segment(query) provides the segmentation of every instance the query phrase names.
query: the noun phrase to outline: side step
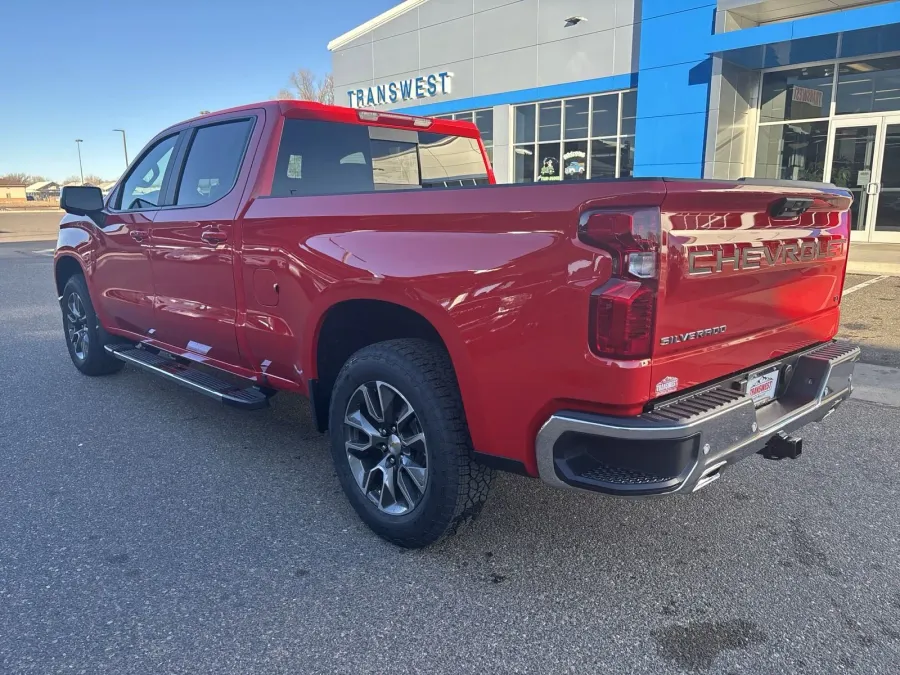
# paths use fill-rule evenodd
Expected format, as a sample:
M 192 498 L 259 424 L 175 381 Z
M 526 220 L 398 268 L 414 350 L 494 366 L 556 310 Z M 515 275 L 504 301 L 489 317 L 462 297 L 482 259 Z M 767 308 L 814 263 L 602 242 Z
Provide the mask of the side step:
M 175 360 L 147 350 L 125 345 L 111 344 L 104 348 L 116 358 L 149 372 L 163 377 L 228 405 L 248 410 L 258 409 L 268 407 L 268 399 L 264 393 L 252 386 L 243 388 L 206 372 L 189 366 Z

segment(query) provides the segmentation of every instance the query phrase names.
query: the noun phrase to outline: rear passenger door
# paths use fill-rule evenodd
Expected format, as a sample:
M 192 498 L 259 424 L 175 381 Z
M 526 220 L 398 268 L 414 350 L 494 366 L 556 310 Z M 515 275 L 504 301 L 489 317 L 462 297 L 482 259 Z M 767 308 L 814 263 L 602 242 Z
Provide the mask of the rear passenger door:
M 191 128 L 176 161 L 178 175 L 174 176 L 166 197 L 166 206 L 158 212 L 152 226 L 151 264 L 156 294 L 157 339 L 201 361 L 210 361 L 212 365 L 244 365 L 236 333 L 237 309 L 234 272 L 235 220 L 242 201 L 242 195 L 261 128 L 261 111 L 256 115 L 224 116 Z

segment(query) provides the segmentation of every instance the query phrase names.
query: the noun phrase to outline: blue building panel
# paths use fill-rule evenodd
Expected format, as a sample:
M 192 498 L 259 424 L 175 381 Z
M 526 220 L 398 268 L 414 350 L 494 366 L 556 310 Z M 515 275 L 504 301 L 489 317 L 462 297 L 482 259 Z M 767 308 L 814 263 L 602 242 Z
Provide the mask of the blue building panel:
M 641 7 L 641 14 L 644 21 L 661 16 L 675 14 L 702 7 L 711 6 L 715 6 L 717 2 L 708 0 L 643 0 Z
M 663 117 L 691 113 L 704 113 L 708 110 L 709 96 L 709 84 L 711 76 L 711 59 L 707 57 L 700 61 L 684 63 L 640 71 L 641 87 L 651 91 L 652 95 L 642 97 L 639 89 L 639 102 L 638 113 L 641 118 Z
M 665 174 L 682 177 L 702 177 L 711 74 L 711 59 L 708 55 L 708 42 L 714 28 L 716 4 L 707 0 L 671 0 L 663 4 L 668 13 L 662 13 L 663 2 L 645 2 L 642 6 L 642 19 L 639 70 L 641 85 L 638 89 L 634 175 L 645 176 Z
M 695 164 L 699 166 L 703 164 L 702 151 L 704 147 L 706 131 L 707 111 L 689 114 L 650 118 L 639 116 L 636 122 L 635 165 L 635 175 L 648 176 L 644 168 L 648 165 L 677 164 Z
M 649 19 L 645 17 L 641 26 L 639 69 L 643 71 L 647 69 L 701 60 L 707 57 L 709 36 L 713 32 L 716 4 L 712 3 L 703 7 L 686 10 Z
M 699 163 L 689 163 L 679 164 L 652 164 L 641 166 L 642 170 L 640 174 L 634 174 L 644 177 L 690 178 L 701 178 L 703 171 L 703 165 Z

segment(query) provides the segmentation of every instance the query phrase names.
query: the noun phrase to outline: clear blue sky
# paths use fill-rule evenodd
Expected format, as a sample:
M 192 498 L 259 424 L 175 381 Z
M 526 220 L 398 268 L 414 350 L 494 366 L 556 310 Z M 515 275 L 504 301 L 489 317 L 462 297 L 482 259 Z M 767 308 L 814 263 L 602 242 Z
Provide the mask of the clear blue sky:
M 303 66 L 325 74 L 330 68 L 330 54 L 325 46 L 332 39 L 398 4 L 400 0 L 157 0 L 151 2 L 121 0 L 2 0 L 0 49 L 3 77 L 0 86 L 0 175 L 15 171 L 46 175 L 58 181 L 79 171 L 75 139 L 81 137 L 84 172 L 114 180 L 125 168 L 120 136 L 111 129 L 126 128 L 131 159 L 154 134 L 171 124 L 197 115 L 201 109 L 213 110 L 273 98 L 286 83 L 291 72 Z

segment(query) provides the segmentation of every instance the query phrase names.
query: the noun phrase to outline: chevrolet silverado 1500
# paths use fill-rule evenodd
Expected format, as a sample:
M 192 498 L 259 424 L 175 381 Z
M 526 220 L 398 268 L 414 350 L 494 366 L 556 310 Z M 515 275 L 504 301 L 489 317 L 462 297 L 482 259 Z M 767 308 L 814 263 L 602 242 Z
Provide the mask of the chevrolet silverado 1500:
M 794 430 L 825 417 L 849 396 L 857 347 L 835 341 L 847 254 L 850 195 L 834 186 L 796 183 L 667 179 L 569 180 L 554 184 L 496 185 L 485 151 L 473 124 L 287 101 L 235 108 L 174 125 L 148 143 L 106 200 L 95 187 L 66 187 L 54 272 L 69 352 L 76 367 L 88 376 L 112 373 L 128 363 L 240 408 L 263 408 L 277 391 L 307 395 L 316 426 L 328 432 L 339 481 L 359 516 L 379 535 L 403 546 L 426 546 L 480 510 L 496 468 L 540 478 L 553 486 L 627 496 L 692 492 L 715 481 L 729 465 L 755 452 L 771 458 L 796 457 L 802 448 Z

